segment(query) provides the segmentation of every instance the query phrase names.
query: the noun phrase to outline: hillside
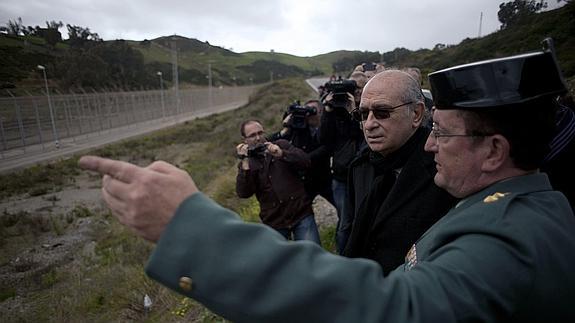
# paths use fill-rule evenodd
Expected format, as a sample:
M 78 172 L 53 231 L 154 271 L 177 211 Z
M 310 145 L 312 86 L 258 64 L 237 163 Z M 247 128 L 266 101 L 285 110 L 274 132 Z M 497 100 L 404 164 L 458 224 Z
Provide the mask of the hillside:
M 35 68 L 39 64 L 46 66 L 49 77 L 50 86 L 65 90 L 76 87 L 138 89 L 159 87 L 157 72 L 161 70 L 163 79 L 169 87 L 172 82 L 172 44 L 178 48 L 179 77 L 180 86 L 207 86 L 209 82 L 209 65 L 212 73 L 212 85 L 218 86 L 242 85 L 267 82 L 271 79 L 337 74 L 346 75 L 357 65 L 363 62 L 383 60 L 387 66 L 403 67 L 408 66 L 419 67 L 425 75 L 434 70 L 472 61 L 515 54 L 540 48 L 540 41 L 546 37 L 554 38 L 560 65 L 566 77 L 572 79 L 575 73 L 575 5 L 572 1 L 559 9 L 536 14 L 521 23 L 480 38 L 466 39 L 457 45 L 438 44 L 432 49 L 409 50 L 401 47 L 385 53 L 363 51 L 338 51 L 310 57 L 300 57 L 283 53 L 267 52 L 250 52 L 238 53 L 194 39 L 178 36 L 170 36 L 141 41 L 123 40 L 85 42 L 79 47 L 64 41 L 52 46 L 40 37 L 0 35 L 0 56 L 2 60 L 0 67 L 0 88 L 7 88 L 18 95 L 24 90 L 35 91 L 43 85 L 42 74 Z

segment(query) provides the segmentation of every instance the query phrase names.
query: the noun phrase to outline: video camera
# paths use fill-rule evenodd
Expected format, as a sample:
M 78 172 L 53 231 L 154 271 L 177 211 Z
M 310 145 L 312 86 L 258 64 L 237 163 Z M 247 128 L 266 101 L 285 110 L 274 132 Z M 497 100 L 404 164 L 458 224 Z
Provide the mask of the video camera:
M 315 107 L 307 106 L 301 106 L 299 100 L 290 105 L 284 115 L 284 120 L 288 115 L 292 115 L 289 120 L 285 126 L 292 128 L 302 129 L 307 127 L 306 116 L 317 115 L 317 110 Z
M 329 104 L 335 108 L 345 108 L 347 104 L 348 100 L 347 93 L 354 94 L 357 87 L 357 83 L 353 80 L 349 80 L 338 79 L 329 82 L 325 84 L 325 88 L 328 93 L 332 93 L 333 95 L 332 101 Z
M 267 149 L 267 146 L 261 142 L 253 147 L 248 148 L 248 152 L 247 154 L 248 158 L 265 158 L 265 153 Z

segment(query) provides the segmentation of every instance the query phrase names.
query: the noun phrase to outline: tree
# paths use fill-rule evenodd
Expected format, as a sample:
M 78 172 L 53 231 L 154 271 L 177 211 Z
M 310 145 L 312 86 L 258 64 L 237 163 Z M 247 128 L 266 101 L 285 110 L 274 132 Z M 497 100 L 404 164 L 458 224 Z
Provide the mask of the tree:
M 442 43 L 438 43 L 434 46 L 433 50 L 435 51 L 442 50 L 446 48 L 446 45 Z
M 513 0 L 515 1 L 500 4 L 498 14 L 498 19 L 502 24 L 500 29 L 504 29 L 512 25 L 514 25 L 523 21 L 527 18 L 547 7 L 547 2 L 543 0 L 538 1 L 534 0 Z
M 66 26 L 68 30 L 69 41 L 71 46 L 76 47 L 82 47 L 86 43 L 92 41 L 101 41 L 101 39 L 97 33 L 92 33 L 89 28 L 85 28 L 68 24 Z
M 53 21 L 46 21 L 46 25 L 48 29 L 54 29 L 58 30 L 59 28 L 63 27 L 63 25 L 62 21 L 57 21 L 59 22 Z

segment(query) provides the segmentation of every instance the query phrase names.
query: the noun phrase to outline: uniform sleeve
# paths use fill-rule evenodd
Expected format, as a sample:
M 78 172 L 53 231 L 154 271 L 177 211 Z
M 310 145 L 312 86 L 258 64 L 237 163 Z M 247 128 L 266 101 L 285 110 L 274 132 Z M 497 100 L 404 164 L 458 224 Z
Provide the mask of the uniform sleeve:
M 236 322 L 417 322 L 493 321 L 510 316 L 516 308 L 517 297 L 529 292 L 531 278 L 529 248 L 509 236 L 499 236 L 494 232 L 467 233 L 456 237 L 430 253 L 429 258 L 416 264 L 410 271 L 403 271 L 402 265 L 385 278 L 378 264 L 368 259 L 350 259 L 328 253 L 316 244 L 306 241 L 289 242 L 271 228 L 258 224 L 244 223 L 236 214 L 219 206 L 198 192 L 183 202 L 158 243 L 149 260 L 146 270 L 150 277 L 178 292 L 195 299 L 226 319 Z M 184 290 L 178 285 L 181 277 L 192 279 L 191 290 Z
M 291 242 L 286 240 L 278 233 L 264 225 L 243 222 L 236 214 L 219 206 L 199 192 L 182 203 L 157 245 L 150 258 L 146 270 L 148 275 L 166 286 L 198 301 L 214 312 L 234 322 L 412 322 L 441 318 L 440 322 L 451 322 L 454 318 L 451 308 L 444 301 L 446 289 L 437 294 L 432 290 L 423 291 L 414 284 L 422 282 L 429 273 L 423 270 L 416 275 L 394 271 L 385 280 L 378 264 L 370 260 L 345 258 L 328 253 L 316 244 L 306 241 Z M 178 285 L 182 276 L 192 280 L 191 289 L 185 291 Z M 436 287 L 431 282 L 428 286 Z

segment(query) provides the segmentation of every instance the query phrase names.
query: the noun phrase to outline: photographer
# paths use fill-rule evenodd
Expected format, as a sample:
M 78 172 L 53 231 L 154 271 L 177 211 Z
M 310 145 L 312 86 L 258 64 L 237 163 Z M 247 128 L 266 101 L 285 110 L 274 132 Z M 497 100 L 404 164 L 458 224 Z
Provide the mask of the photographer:
M 255 120 L 248 120 L 241 123 L 240 130 L 244 142 L 236 147 L 237 154 L 241 161 L 238 166 L 238 171 L 236 183 L 236 192 L 239 198 L 248 198 L 255 194 L 260 206 L 260 217 L 263 223 L 273 228 L 280 233 L 287 239 L 300 240 L 309 240 L 320 244 L 319 234 L 311 205 L 311 200 L 306 193 L 303 183 L 297 172 L 309 168 L 310 160 L 306 153 L 300 149 L 293 146 L 286 140 L 281 139 L 273 142 L 268 142 L 264 136 L 264 129 L 260 122 Z
M 320 118 L 323 113 L 323 107 L 318 100 L 308 100 L 302 105 L 297 102 L 289 106 L 283 118 L 283 129 L 271 135 L 267 138 L 271 141 L 282 139 L 288 140 L 291 144 L 307 153 L 311 160 L 311 167 L 301 173 L 306 191 L 312 200 L 319 194 L 332 204 L 334 204 L 331 186 L 330 157 L 329 149 L 324 145 L 320 144 L 319 137 Z
M 349 80 L 337 80 L 326 83 L 328 93 L 323 100 L 326 112 L 322 115 L 319 133 L 320 143 L 328 148 L 332 157 L 332 188 L 335 204 L 338 214 L 338 222 L 336 236 L 336 241 L 338 253 L 342 253 L 347 241 L 350 232 L 353 219 L 349 218 L 346 204 L 347 194 L 347 176 L 350 163 L 364 142 L 363 136 L 359 123 L 351 118 L 350 113 L 360 102 L 362 90 L 367 81 L 367 77 L 362 71 L 355 71 L 351 75 Z

